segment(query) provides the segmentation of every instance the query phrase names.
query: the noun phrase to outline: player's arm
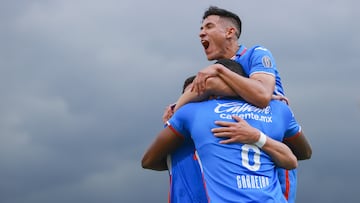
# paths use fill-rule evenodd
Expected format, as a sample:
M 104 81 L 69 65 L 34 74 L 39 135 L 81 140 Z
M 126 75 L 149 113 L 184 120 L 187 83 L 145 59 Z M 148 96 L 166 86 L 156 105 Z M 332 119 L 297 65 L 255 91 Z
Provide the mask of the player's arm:
M 302 130 L 300 130 L 300 132 L 294 136 L 293 137 L 285 138 L 284 138 L 283 142 L 290 148 L 297 158 L 299 160 L 306 160 L 311 158 L 312 154 L 312 149 Z
M 261 108 L 265 108 L 269 103 L 272 97 L 275 87 L 275 78 L 273 75 L 264 73 L 256 73 L 252 74 L 249 78 L 239 75 L 231 71 L 225 67 L 219 64 L 215 64 L 218 73 L 218 77 L 219 77 L 238 95 L 242 97 L 245 101 Z
M 206 91 L 201 94 L 196 93 L 195 91 L 191 91 L 191 89 L 190 88 L 185 91 L 179 98 L 176 103 L 174 110 L 175 111 L 185 104 L 192 102 L 198 102 L 203 101 L 209 99 L 209 97 L 216 95 L 217 96 L 237 96 L 237 95 L 223 80 L 218 77 L 211 77 L 206 80 Z
M 261 149 L 271 156 L 275 164 L 279 167 L 284 168 L 289 170 L 294 169 L 298 166 L 297 158 L 296 157 L 288 146 L 283 143 L 273 139 L 270 137 L 264 134 L 262 134 L 262 136 L 266 136 L 266 140 L 265 144 L 261 147 Z
M 242 127 L 247 123 L 241 119 L 234 118 L 238 121 L 237 123 L 229 122 L 218 122 L 216 123 L 222 127 L 216 128 L 212 130 L 215 136 L 229 138 L 221 142 L 227 144 L 232 143 L 243 142 L 243 136 L 246 135 L 246 128 Z M 310 159 L 312 154 L 312 149 L 303 132 L 300 127 L 300 129 L 297 133 L 290 137 L 285 137 L 282 142 L 287 145 L 291 150 L 298 160 L 303 160 Z
M 259 130 L 249 125 L 246 121 L 241 118 L 237 116 L 232 116 L 237 122 L 216 121 L 215 123 L 221 127 L 217 128 L 213 128 L 212 131 L 216 137 L 229 138 L 224 140 L 219 143 L 226 144 L 233 143 L 254 144 L 270 155 L 277 166 L 287 169 L 293 169 L 297 167 L 297 159 L 288 146 L 283 143 L 273 139 L 268 136 L 261 134 Z
M 145 153 L 142 159 L 142 167 L 146 169 L 158 170 L 159 171 L 163 170 L 167 170 L 166 158 L 168 154 L 170 154 L 182 144 L 184 138 L 179 135 L 177 135 L 169 128 L 171 127 L 167 127 L 160 131 L 160 132 Z

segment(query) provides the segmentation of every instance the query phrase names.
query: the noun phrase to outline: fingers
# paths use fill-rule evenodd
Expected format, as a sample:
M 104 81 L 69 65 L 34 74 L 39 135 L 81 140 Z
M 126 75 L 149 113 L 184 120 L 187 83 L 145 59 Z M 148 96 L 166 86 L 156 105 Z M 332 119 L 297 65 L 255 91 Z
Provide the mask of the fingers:
M 231 135 L 230 134 L 227 130 L 226 128 L 216 128 L 218 129 L 213 129 L 212 131 L 215 137 L 223 138 L 227 138 Z
M 219 126 L 226 127 L 234 126 L 236 124 L 233 122 L 219 121 L 215 121 L 215 124 Z M 214 129 L 216 129 L 215 127 Z
M 275 100 L 279 100 L 285 102 L 288 106 L 289 104 L 289 99 L 287 97 L 280 95 L 272 95 L 272 99 Z
M 191 91 L 195 91 L 198 95 L 202 95 L 200 94 L 204 93 L 206 86 L 206 78 L 200 73 L 198 73 L 198 74 L 195 78 L 192 84 L 192 86 Z
M 225 139 L 220 141 L 219 143 L 222 144 L 227 144 L 236 143 L 236 140 L 232 138 L 228 138 L 230 139 Z
M 199 90 L 200 86 L 199 88 L 198 78 L 196 77 L 193 82 L 192 85 L 191 91 L 194 92 L 195 91 L 199 96 L 200 92 L 199 94 L 200 88 Z
M 238 122 L 244 121 L 241 117 L 234 115 L 232 115 L 232 118 Z
M 226 126 L 232 126 L 236 125 L 236 122 L 219 121 L 218 121 L 215 121 L 215 124 L 221 126 L 225 127 Z M 232 117 L 235 121 L 239 122 L 243 122 L 244 121 L 241 117 L 234 115 L 232 115 Z
M 166 108 L 163 114 L 162 119 L 163 123 L 165 123 L 170 119 L 173 114 L 173 110 L 172 105 L 170 105 L 167 107 Z
M 288 106 L 289 104 L 289 99 L 288 98 L 284 96 L 285 97 L 281 98 L 281 101 L 285 102 Z
M 227 132 L 215 132 L 214 135 L 215 137 L 220 138 L 225 138 L 223 139 L 218 143 L 223 144 L 235 143 L 235 139 L 234 139 L 230 137 L 229 138 L 229 133 Z

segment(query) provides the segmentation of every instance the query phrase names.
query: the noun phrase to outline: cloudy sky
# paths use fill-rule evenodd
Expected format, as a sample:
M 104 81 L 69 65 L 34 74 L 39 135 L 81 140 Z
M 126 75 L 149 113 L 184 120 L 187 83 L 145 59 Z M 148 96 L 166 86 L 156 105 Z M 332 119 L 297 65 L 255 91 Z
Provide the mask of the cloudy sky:
M 167 202 L 168 177 L 166 172 L 156 172 L 142 169 L 140 161 L 144 152 L 162 126 L 161 117 L 165 106 L 175 101 L 179 94 L 184 78 L 209 65 L 201 46 L 198 35 L 202 14 L 212 4 L 238 13 L 243 22 L 243 32 L 239 42 L 249 47 L 259 44 L 271 50 L 276 60 L 290 104 L 313 147 L 313 158 L 299 163 L 298 202 L 359 202 L 358 190 L 360 163 L 358 155 L 360 136 L 358 128 L 360 121 L 360 69 L 359 65 L 360 25 L 359 1 L 353 0 L 257 1 L 230 0 L 226 1 L 180 1 L 86 0 L 21 0 L 11 1 L 1 0 L 0 6 L 0 203 L 112 203 Z

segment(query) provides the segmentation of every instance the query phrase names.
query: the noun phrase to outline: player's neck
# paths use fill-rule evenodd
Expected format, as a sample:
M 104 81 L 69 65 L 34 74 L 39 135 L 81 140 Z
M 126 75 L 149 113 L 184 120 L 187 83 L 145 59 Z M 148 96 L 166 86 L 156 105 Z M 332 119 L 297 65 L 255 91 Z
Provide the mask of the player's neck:
M 226 51 L 227 51 L 227 52 L 225 56 L 226 56 L 226 58 L 230 59 L 235 56 L 237 52 L 239 49 L 239 45 L 236 43 L 232 43 L 231 46 L 230 45 Z

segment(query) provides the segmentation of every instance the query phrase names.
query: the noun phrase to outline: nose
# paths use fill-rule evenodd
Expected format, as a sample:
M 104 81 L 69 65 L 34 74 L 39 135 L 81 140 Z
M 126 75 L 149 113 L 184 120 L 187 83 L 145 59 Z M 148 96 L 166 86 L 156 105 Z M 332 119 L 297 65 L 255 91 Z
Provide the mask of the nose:
M 206 34 L 204 29 L 201 29 L 199 33 L 199 37 L 201 38 L 205 36 Z

